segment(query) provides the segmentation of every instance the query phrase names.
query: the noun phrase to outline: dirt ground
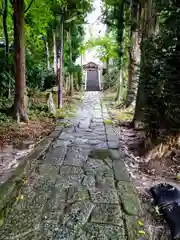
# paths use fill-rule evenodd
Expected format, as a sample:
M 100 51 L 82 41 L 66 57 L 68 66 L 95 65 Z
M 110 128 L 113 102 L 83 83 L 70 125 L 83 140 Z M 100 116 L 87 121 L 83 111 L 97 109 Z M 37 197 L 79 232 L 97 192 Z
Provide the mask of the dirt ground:
M 150 187 L 151 187 L 159 183 L 168 183 L 180 189 L 180 153 L 179 136 L 170 144 L 166 143 L 160 144 L 151 148 L 152 149 L 147 148 L 147 140 L 143 131 L 137 131 L 130 127 L 130 123 L 132 119 L 133 113 L 132 109 L 124 110 L 120 110 L 115 108 L 116 103 L 111 102 L 111 96 L 107 101 L 109 111 L 111 115 L 113 122 L 114 129 L 119 137 L 119 141 L 122 147 L 126 153 L 128 157 L 125 161 L 126 166 L 128 169 L 141 198 L 144 211 L 144 216 L 143 220 L 144 224 L 150 235 L 150 240 L 172 240 L 171 235 L 168 227 L 165 221 L 158 211 L 156 207 L 154 206 L 152 197 L 149 191 Z
M 33 141 L 35 142 L 39 140 L 50 133 L 53 129 L 54 128 L 54 124 L 52 120 L 48 119 L 43 120 L 30 121 L 27 123 L 21 123 L 20 125 L 16 126 L 11 126 L 7 129 L 4 128 L 0 129 L 0 141 L 1 149 L 5 146 L 10 144 L 14 146 L 14 147 L 21 148 L 20 146 L 23 141 Z

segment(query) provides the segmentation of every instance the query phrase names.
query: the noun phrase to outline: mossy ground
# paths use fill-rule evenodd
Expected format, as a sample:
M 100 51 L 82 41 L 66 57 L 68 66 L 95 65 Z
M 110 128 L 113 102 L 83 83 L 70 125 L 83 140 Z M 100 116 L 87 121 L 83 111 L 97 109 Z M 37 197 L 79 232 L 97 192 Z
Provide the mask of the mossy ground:
M 116 120 L 118 121 L 122 121 L 124 122 L 128 121 L 129 122 L 133 120 L 133 114 L 132 110 L 128 109 L 130 110 L 125 109 L 119 110 L 121 109 L 115 109 L 113 110 L 112 108 L 111 113 L 111 117 Z
M 118 106 L 120 106 L 122 102 L 118 101 L 115 101 L 116 95 L 116 93 L 111 91 L 106 91 L 103 95 L 102 97 L 103 101 L 107 107 L 109 113 L 111 118 L 115 121 L 118 122 L 129 122 L 133 120 L 133 116 L 134 110 L 131 108 L 126 109 L 122 108 L 118 108 Z

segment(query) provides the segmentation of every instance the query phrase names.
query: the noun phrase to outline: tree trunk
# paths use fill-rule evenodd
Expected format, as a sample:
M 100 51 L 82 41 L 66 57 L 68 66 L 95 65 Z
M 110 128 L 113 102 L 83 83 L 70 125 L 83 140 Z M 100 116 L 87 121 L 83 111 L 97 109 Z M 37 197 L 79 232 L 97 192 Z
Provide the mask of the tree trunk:
M 76 91 L 80 91 L 81 87 L 79 84 L 79 75 L 77 74 L 79 74 L 77 71 L 75 74 L 74 72 L 75 78 L 75 82 L 74 80 L 75 84 L 75 89 Z
M 56 38 L 56 34 L 54 30 L 52 31 L 53 39 L 53 44 L 54 58 L 54 73 L 56 77 L 57 69 L 57 65 L 56 67 L 57 61 L 57 49 Z
M 120 69 L 122 69 L 122 65 L 123 49 L 123 43 L 124 27 L 124 9 L 125 1 L 123 0 L 119 3 L 118 9 L 116 9 L 117 12 L 116 13 L 118 16 L 117 24 L 118 28 L 117 40 L 119 44 L 120 48 L 119 51 L 119 63 Z M 118 91 L 115 98 L 115 101 L 117 101 L 119 96 L 120 87 L 121 87 L 119 82 L 118 89 Z
M 45 43 L 46 45 L 46 49 L 47 63 L 47 68 L 49 72 L 50 70 L 50 58 L 49 47 L 47 39 Z
M 133 122 L 135 126 L 141 125 L 145 120 L 145 111 L 147 107 L 146 92 L 145 88 L 146 84 L 148 81 L 148 79 L 144 79 L 143 72 L 144 66 L 147 65 L 146 62 L 147 57 L 148 54 L 145 47 L 143 43 L 145 39 L 149 39 L 147 38 L 152 37 L 157 33 L 158 26 L 157 28 L 158 21 L 157 23 L 157 17 L 155 8 L 154 3 L 155 5 L 154 0 L 148 0 L 144 5 L 144 12 L 141 18 L 142 28 L 141 49 L 141 55 L 140 72 L 138 90 L 136 102 L 135 111 Z
M 105 69 L 106 67 L 106 74 L 109 75 L 109 58 L 108 55 L 105 62 L 105 67 L 106 65 Z M 105 35 L 108 39 L 109 30 L 109 27 L 110 26 L 106 25 L 106 30 Z M 107 54 L 109 51 L 109 50 L 107 47 L 106 50 Z
M 145 107 L 146 101 L 144 91 L 144 84 L 140 83 L 142 82 L 140 81 L 138 89 L 136 101 L 135 110 L 133 121 L 135 127 L 139 127 L 140 124 L 141 126 L 144 121 L 145 117 Z
M 70 90 L 69 94 L 71 97 L 74 93 L 74 77 L 72 72 L 70 75 Z M 70 60 L 71 68 L 73 65 L 72 56 L 72 52 L 71 37 L 71 31 L 69 27 L 69 46 L 70 56 Z
M 63 63 L 64 47 L 64 17 L 62 14 L 61 23 L 61 39 L 60 54 L 60 67 L 59 76 L 58 91 L 58 107 L 59 109 L 62 108 L 63 104 L 62 105 L 63 89 Z
M 139 43 L 135 43 L 137 45 L 132 48 L 129 49 L 129 58 L 128 75 L 127 92 L 125 103 L 125 107 L 127 108 L 135 104 L 135 103 L 137 92 L 139 78 L 138 69 L 139 71 L 138 67 L 140 59 L 140 48 L 137 44 Z M 137 37 L 135 37 L 136 41 L 137 42 Z M 136 49 L 133 49 L 134 48 Z
M 14 115 L 16 116 L 18 120 L 21 120 L 27 122 L 28 120 L 27 110 L 26 91 L 26 78 L 25 71 L 26 73 L 25 54 L 25 39 L 24 18 L 24 0 L 14 0 L 13 2 L 14 14 L 14 36 L 15 56 L 15 96 L 13 108 Z
M 73 96 L 74 92 L 74 77 L 72 72 L 70 75 L 70 91 L 69 95 L 72 96 Z
M 138 73 L 138 67 L 140 60 L 140 54 L 139 35 L 140 31 L 139 30 L 137 22 L 139 21 L 140 11 L 140 5 L 139 5 L 133 0 L 132 0 L 131 5 L 131 26 L 130 39 L 131 43 L 129 49 L 129 57 L 128 74 L 127 93 L 126 97 L 125 104 L 124 104 L 126 108 L 130 107 L 131 105 L 135 105 L 136 95 L 137 95 L 138 81 L 139 78 Z
M 69 81 L 70 77 L 70 75 L 71 74 L 67 73 L 66 80 L 66 85 L 65 86 L 67 94 L 69 91 L 69 83 L 70 79 Z
M 7 28 L 7 23 L 8 7 L 8 0 L 4 0 L 4 4 L 3 19 L 3 27 L 4 31 L 5 45 L 5 66 L 6 72 L 9 72 L 9 40 Z M 9 79 L 8 94 L 8 98 L 10 98 L 11 94 L 11 90 L 10 85 L 11 87 L 10 81 L 10 77 Z
M 58 88 L 59 83 L 59 79 L 60 75 L 59 68 L 60 63 L 59 54 L 59 48 L 57 48 L 56 57 L 56 84 Z
M 123 72 L 124 71 L 120 70 L 119 83 L 118 87 L 117 96 L 116 97 L 117 101 L 119 101 L 123 100 Z

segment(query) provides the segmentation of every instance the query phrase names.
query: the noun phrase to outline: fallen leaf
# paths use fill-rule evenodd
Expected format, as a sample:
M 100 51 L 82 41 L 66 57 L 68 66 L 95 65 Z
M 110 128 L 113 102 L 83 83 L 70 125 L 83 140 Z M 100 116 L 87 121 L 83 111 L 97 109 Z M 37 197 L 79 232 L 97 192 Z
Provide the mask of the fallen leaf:
M 144 226 L 143 222 L 140 220 L 138 222 L 139 226 Z
M 139 230 L 138 233 L 144 235 L 146 234 L 145 231 L 141 230 Z
M 24 200 L 24 195 L 20 195 L 17 197 L 16 198 L 17 201 L 22 200 Z

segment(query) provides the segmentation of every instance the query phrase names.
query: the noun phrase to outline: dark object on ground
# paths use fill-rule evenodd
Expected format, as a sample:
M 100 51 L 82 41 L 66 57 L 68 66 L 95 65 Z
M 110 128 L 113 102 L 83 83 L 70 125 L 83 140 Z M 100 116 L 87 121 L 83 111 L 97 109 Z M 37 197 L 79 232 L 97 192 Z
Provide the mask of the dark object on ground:
M 176 187 L 172 187 L 174 186 L 167 184 L 163 183 L 152 187 L 151 189 L 150 187 L 150 191 L 154 199 L 155 205 L 157 205 L 159 208 L 159 212 L 163 214 L 168 225 L 171 231 L 173 239 L 180 239 L 180 192 Z

